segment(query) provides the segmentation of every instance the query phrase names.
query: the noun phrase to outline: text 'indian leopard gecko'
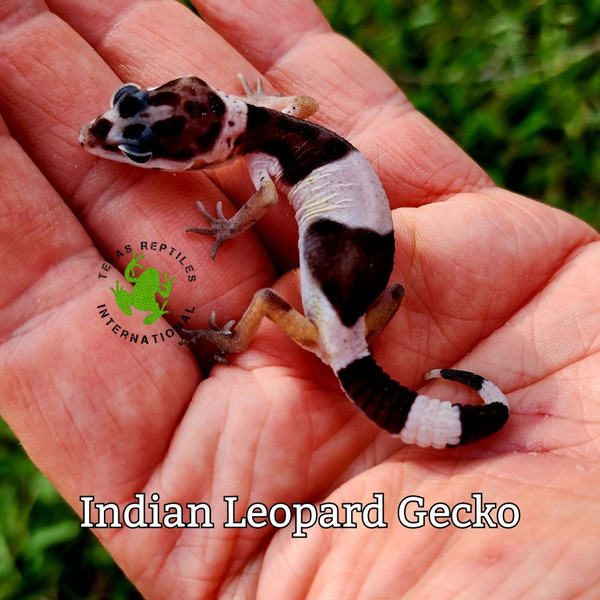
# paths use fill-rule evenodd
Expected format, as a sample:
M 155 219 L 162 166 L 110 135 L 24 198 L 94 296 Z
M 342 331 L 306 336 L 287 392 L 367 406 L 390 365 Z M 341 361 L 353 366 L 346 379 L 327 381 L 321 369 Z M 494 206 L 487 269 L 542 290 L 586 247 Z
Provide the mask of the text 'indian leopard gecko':
M 99 156 L 144 167 L 180 171 L 216 165 L 239 155 L 244 158 L 257 191 L 230 219 L 224 217 L 220 202 L 213 217 L 199 201 L 198 207 L 210 226 L 187 230 L 217 238 L 210 253 L 213 258 L 222 243 L 237 236 L 256 223 L 278 199 L 275 183 L 287 196 L 295 211 L 298 225 L 303 316 L 271 289 L 259 290 L 238 324 L 218 328 L 212 313 L 209 330 L 181 331 L 189 345 L 203 338 L 215 343 L 221 356 L 245 350 L 264 316 L 270 318 L 302 347 L 316 354 L 334 370 L 347 396 L 377 425 L 406 442 L 438 448 L 473 442 L 499 431 L 509 417 L 508 401 L 498 387 L 478 374 L 462 370 L 436 369 L 425 375 L 461 382 L 478 392 L 485 405 L 460 405 L 427 397 L 403 387 L 381 369 L 370 354 L 366 338 L 384 328 L 400 306 L 405 290 L 398 284 L 388 284 L 394 261 L 395 244 L 389 203 L 379 180 L 365 157 L 343 138 L 321 126 L 304 120 L 316 111 L 319 105 L 309 97 L 265 96 L 260 81 L 255 94 L 240 75 L 246 97 L 230 96 L 208 85 L 200 79 L 189 75 L 148 90 L 131 83 L 123 86 L 112 96 L 112 108 L 81 129 L 79 140 L 84 149 Z

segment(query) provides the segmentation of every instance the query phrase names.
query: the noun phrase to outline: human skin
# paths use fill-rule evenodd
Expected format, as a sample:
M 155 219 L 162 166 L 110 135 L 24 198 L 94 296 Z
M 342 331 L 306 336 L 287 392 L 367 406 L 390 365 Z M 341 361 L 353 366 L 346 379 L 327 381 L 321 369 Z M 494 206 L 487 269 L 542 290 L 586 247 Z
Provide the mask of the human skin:
M 600 246 L 597 232 L 572 216 L 497 187 L 470 158 L 410 105 L 392 81 L 351 43 L 335 34 L 309 0 L 268 3 L 261 0 L 198 1 L 204 22 L 172 0 L 47 1 L 8 0 L 0 6 L 0 108 L 6 125 L 1 138 L 0 250 L 3 285 L 0 290 L 0 398 L 2 414 L 38 466 L 79 514 L 82 494 L 125 505 L 136 492 L 159 493 L 162 502 L 206 502 L 212 507 L 213 529 L 106 529 L 94 531 L 137 587 L 147 598 L 597 598 L 600 594 L 600 488 L 598 478 L 600 387 Z M 421 375 L 432 367 L 453 366 L 475 370 L 500 385 L 512 405 L 509 422 L 500 433 L 475 445 L 439 451 L 406 446 L 373 425 L 343 396 L 330 369 L 265 322 L 248 350 L 203 378 L 197 358 L 175 342 L 146 346 L 118 343 L 96 317 L 95 306 L 111 298 L 107 285 L 96 277 L 102 258 L 131 239 L 163 238 L 190 251 L 203 283 L 196 287 L 194 327 L 204 327 L 213 308 L 221 320 L 239 317 L 257 289 L 270 285 L 299 308 L 295 223 L 290 208 L 281 201 L 253 230 L 222 247 L 214 263 L 208 255 L 212 240 L 183 233 L 186 225 L 203 225 L 192 200 L 202 198 L 209 207 L 222 200 L 228 215 L 252 193 L 240 163 L 210 174 L 150 172 L 86 155 L 77 144 L 77 129 L 103 111 L 122 80 L 149 87 L 190 72 L 228 92 L 240 93 L 235 73 L 264 76 L 266 91 L 313 95 L 322 105 L 313 119 L 346 137 L 365 154 L 382 180 L 392 206 L 396 237 L 396 259 L 393 277 L 408 290 L 400 311 L 374 343 L 375 357 L 395 379 L 434 396 L 468 403 L 477 399 L 448 381 L 424 386 Z M 259 528 L 225 529 L 224 495 L 237 495 L 240 513 L 251 503 L 373 502 L 373 493 L 383 493 L 387 528 L 309 529 L 307 539 L 292 539 L 290 529 Z M 408 495 L 420 495 L 430 504 L 468 502 L 476 491 L 488 502 L 517 504 L 521 517 L 516 528 L 406 528 L 397 520 L 396 505 Z M 169 301 L 173 315 L 191 302 L 175 285 Z

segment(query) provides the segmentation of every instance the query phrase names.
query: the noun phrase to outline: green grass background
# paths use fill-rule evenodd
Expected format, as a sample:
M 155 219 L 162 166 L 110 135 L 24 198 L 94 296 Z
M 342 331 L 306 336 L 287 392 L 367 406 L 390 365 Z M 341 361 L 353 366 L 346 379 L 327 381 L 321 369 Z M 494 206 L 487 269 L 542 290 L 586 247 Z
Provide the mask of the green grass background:
M 597 142 L 600 125 L 600 1 L 518 0 L 511 2 L 471 0 L 317 0 L 334 29 L 350 37 L 390 73 L 417 107 L 450 135 L 486 169 L 498 184 L 565 209 L 600 229 L 600 155 Z M 4 422 L 0 421 L 0 599 L 125 599 L 140 597 L 90 532 L 80 530 L 78 518 L 31 463 Z

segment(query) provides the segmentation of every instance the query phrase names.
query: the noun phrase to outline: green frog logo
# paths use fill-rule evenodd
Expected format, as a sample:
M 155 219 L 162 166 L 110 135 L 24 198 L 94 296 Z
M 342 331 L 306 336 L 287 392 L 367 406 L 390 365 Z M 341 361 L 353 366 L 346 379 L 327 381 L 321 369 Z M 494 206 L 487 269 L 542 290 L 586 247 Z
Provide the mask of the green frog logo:
M 114 295 L 116 304 L 125 315 L 130 316 L 133 308 L 141 311 L 150 313 L 143 320 L 143 324 L 152 324 L 162 316 L 169 313 L 165 308 L 171 291 L 172 283 L 176 277 L 169 278 L 167 272 L 162 273 L 165 281 L 161 282 L 158 270 L 152 267 L 144 269 L 139 262 L 145 258 L 143 254 L 139 255 L 135 251 L 123 274 L 127 281 L 133 284 L 133 290 L 128 292 L 116 281 L 115 288 L 110 288 Z M 156 299 L 157 292 L 164 300 L 161 307 Z M 143 269 L 139 275 L 135 276 L 136 267 Z

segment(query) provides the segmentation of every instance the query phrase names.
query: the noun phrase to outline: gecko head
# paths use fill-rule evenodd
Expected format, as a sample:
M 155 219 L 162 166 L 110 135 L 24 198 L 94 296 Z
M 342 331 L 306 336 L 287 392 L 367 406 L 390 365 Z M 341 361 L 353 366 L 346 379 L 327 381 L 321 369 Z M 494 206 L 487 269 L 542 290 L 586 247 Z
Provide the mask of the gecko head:
M 112 95 L 111 108 L 83 127 L 79 134 L 79 142 L 86 151 L 114 161 L 124 162 L 144 167 L 178 171 L 205 166 L 211 161 L 203 160 L 203 156 L 213 148 L 221 130 L 225 108 L 223 101 L 201 80 L 195 77 L 183 77 L 156 88 L 144 89 L 133 83 L 124 84 Z

